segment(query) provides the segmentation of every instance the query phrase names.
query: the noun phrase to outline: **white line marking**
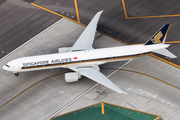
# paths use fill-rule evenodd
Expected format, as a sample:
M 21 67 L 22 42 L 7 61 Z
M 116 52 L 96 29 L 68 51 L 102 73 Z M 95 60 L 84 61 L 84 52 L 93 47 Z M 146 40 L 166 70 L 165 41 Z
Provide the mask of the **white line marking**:
M 71 101 L 65 105 L 65 106 L 58 110 L 53 114 L 46 119 L 47 120 L 48 120 L 53 117 L 60 113 L 61 112 L 69 106 L 75 102 L 86 94 L 100 84 L 98 83 L 97 83 L 91 87 L 81 94 Z
M 100 84 L 98 83 L 97 83 L 91 87 L 81 94 L 74 99 L 63 107 L 57 111 L 49 117 L 46 119 L 48 120 L 56 115 L 65 109 L 76 101 L 82 97 L 97 86 Z M 44 33 L 46 31 L 53 27 L 53 26 L 57 24 L 63 20 L 65 19 L 63 18 L 61 18 L 61 19 L 49 27 L 47 28 L 43 31 L 32 38 L 17 48 L 15 49 L 11 52 L 2 58 L 0 60 L 1 61 L 12 54 L 16 51 L 20 49 L 22 47 L 30 42 L 36 38 L 40 35 Z M 106 77 L 108 77 L 108 78 L 118 71 L 119 70 L 116 70 L 114 71 Z M 120 69 L 130 62 L 131 61 L 133 60 L 130 60 L 123 65 L 118 68 L 119 69 Z M 5 101 L 4 100 L 1 104 L 10 99 L 12 97 L 7 98 Z
M 11 96 L 9 97 L 0 103 L 0 106 L 4 105 L 6 102 L 7 101 L 9 101 L 12 97 Z
M 81 94 L 68 103 L 63 107 L 58 110 L 53 114 L 46 119 L 46 120 L 50 120 L 51 118 L 55 116 L 61 112 L 69 106 L 75 102 L 86 94 L 100 84 L 98 83 L 97 83 L 91 87 Z M 132 59 L 126 62 L 126 63 L 121 66 L 116 70 L 111 73 L 107 76 L 108 78 L 118 71 L 118 69 L 120 69 L 126 65 L 134 59 Z
M 35 36 L 29 40 L 18 47 L 8 54 L 2 58 L 1 57 L 0 61 L 4 60 L 4 59 L 12 54 L 16 51 L 19 50 L 19 49 L 33 40 L 48 30 L 63 20 L 65 19 L 63 18 L 61 18 L 61 19 L 50 26 Z
M 124 64 L 118 68 L 116 68 L 118 69 L 112 72 L 112 73 L 107 76 L 108 78 L 115 73 L 120 69 L 122 68 L 133 60 L 134 59 L 132 59 L 128 61 Z

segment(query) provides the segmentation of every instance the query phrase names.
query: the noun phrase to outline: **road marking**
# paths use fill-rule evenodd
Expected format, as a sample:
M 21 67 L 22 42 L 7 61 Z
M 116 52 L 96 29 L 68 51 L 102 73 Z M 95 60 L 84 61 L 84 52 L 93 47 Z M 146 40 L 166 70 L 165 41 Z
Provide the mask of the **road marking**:
M 180 15 L 160 15 L 158 16 L 148 16 L 134 17 L 127 17 L 127 19 L 134 19 L 147 18 L 156 18 L 169 17 L 179 17 Z
M 124 14 L 126 19 L 133 19 L 146 18 L 156 18 L 169 17 L 179 17 L 180 15 L 180 14 L 172 15 L 163 15 L 151 16 L 147 16 L 133 17 L 128 17 L 126 8 L 124 0 L 122 0 L 122 5 L 124 10 Z
M 78 9 L 77 4 L 77 0 L 74 0 L 75 7 L 77 18 L 78 23 L 80 23 L 80 21 Z
M 74 20 L 60 14 L 50 10 L 46 8 L 45 8 L 33 3 L 30 4 L 34 6 L 35 6 L 49 12 L 64 18 L 74 22 L 80 24 L 84 26 L 84 25 Z
M 63 18 L 53 24 L 49 27 L 44 30 L 29 40 L 15 49 L 11 52 L 2 58 L 0 60 L 1 61 L 12 54 L 16 51 L 20 49 L 22 47 L 30 42 L 35 39 L 42 34 L 57 24 L 63 20 L 65 18 Z
M 166 41 L 168 42 L 164 42 L 167 43 L 180 43 L 180 41 Z
M 97 86 L 100 84 L 98 83 L 95 84 L 84 92 L 71 101 L 63 107 L 57 111 L 49 117 L 46 119 L 48 120 L 56 115 L 65 109 L 76 101 L 82 97 Z M 50 78 L 60 75 L 64 74 L 68 72 L 70 71 L 68 71 L 66 72 L 65 72 L 54 75 L 51 76 L 43 79 L 33 84 L 21 92 L 10 99 L 11 98 L 9 98 L 3 102 L 3 103 L 0 107 L 1 108 L 16 98 L 22 94 L 26 91 L 28 90 L 39 83 L 40 83 Z M 180 88 L 177 87 L 171 84 L 157 78 L 153 76 L 147 75 L 147 74 L 135 71 L 123 69 L 120 69 L 124 66 L 120 66 L 117 70 L 117 68 L 101 68 L 104 69 L 112 69 L 116 70 L 114 71 L 106 77 L 108 77 L 108 78 L 118 71 L 119 70 L 126 71 L 139 74 L 144 75 L 148 77 L 150 77 L 164 83 L 180 90 Z M 131 61 L 129 61 L 125 64 L 127 64 Z
M 131 70 L 123 69 L 109 68 L 100 68 L 103 69 L 113 69 L 125 71 L 139 74 L 152 78 L 157 80 L 168 85 L 177 89 L 180 90 L 180 88 L 167 82 L 153 76 L 143 73 Z
M 100 84 L 98 83 L 97 83 L 91 87 L 81 94 L 65 105 L 65 106 L 58 110 L 50 116 L 47 118 L 45 119 L 48 120 L 49 120 L 61 112 L 75 102 L 86 94 Z M 123 67 L 124 66 L 120 66 L 117 70 L 117 68 L 101 68 L 104 69 L 115 69 L 115 71 L 114 71 L 106 77 L 108 77 L 108 78 L 112 75 L 119 70 L 127 71 L 130 72 L 139 74 L 144 75 L 148 77 L 150 77 L 166 84 L 176 88 L 180 90 L 180 88 L 177 87 L 171 84 L 157 78 L 146 74 L 144 73 L 142 73 L 135 71 L 123 69 L 119 69 Z
M 11 96 L 9 97 L 0 103 L 0 106 L 3 105 L 8 101 L 9 101 L 9 99 L 13 98 Z
M 97 83 L 95 84 L 84 92 L 78 96 L 68 103 L 63 107 L 58 110 L 46 119 L 47 120 L 51 119 L 52 118 L 58 114 L 72 104 L 85 95 L 90 91 L 95 88 L 95 87 L 99 85 L 99 83 Z M 108 78 L 118 71 L 119 70 L 115 70 L 106 77 Z M 120 69 L 125 65 L 123 65 L 118 68 L 119 69 Z M 131 61 L 129 61 L 124 64 L 127 64 Z
M 126 8 L 124 0 L 122 0 L 122 2 L 124 13 L 126 19 L 128 19 Z
M 153 120 L 157 120 L 162 117 L 159 116 Z
M 101 106 L 101 111 L 103 115 L 104 113 L 104 103 L 102 101 Z
M 84 92 L 78 96 L 68 103 L 54 113 L 50 116 L 47 118 L 45 119 L 47 120 L 51 119 L 53 117 L 68 107 L 82 97 L 86 94 L 100 84 L 98 83 L 95 84 Z
M 33 3 L 30 4 L 32 5 L 42 9 L 52 13 L 64 18 L 68 19 L 69 20 L 73 20 L 68 18 L 68 17 L 62 15 L 50 10 L 45 8 Z
M 50 78 L 67 73 L 67 72 L 59 73 L 60 74 L 52 75 L 52 76 L 45 78 L 37 82 L 28 87 L 29 87 L 22 91 L 23 91 L 13 97 L 9 101 L 9 98 L 8 98 L 8 101 L 7 100 L 2 103 L 2 105 L 0 106 L 1 109 L 4 106 L 22 94 L 26 91 L 28 90 L 39 83 L 40 83 Z M 68 71 L 69 72 L 69 71 Z M 6 102 L 7 101 L 7 102 Z
M 33 3 L 30 3 L 33 5 L 47 11 L 59 16 L 60 16 L 74 22 L 84 26 L 87 26 L 83 24 L 69 18 L 64 16 L 52 11 L 42 7 Z M 111 38 L 121 42 L 127 45 L 131 45 L 130 44 L 116 38 L 102 32 L 97 30 L 98 32 L 107 36 Z M 174 66 L 178 68 L 180 68 L 180 66 L 166 60 L 161 58 L 162 59 L 158 59 L 160 60 Z M 123 7 L 126 12 L 125 4 L 124 0 L 122 0 Z M 173 43 L 180 43 L 180 40 L 179 42 L 171 41 Z M 157 56 L 154 58 L 159 58 Z M 166 43 L 168 43 L 167 41 Z
M 178 68 L 180 68 L 180 66 L 171 62 L 168 61 L 155 55 L 151 54 L 149 55 L 164 62 L 169 64 Z
M 143 75 L 157 80 L 170 86 L 180 90 L 180 88 L 167 82 L 153 76 L 143 73 L 135 71 L 123 69 L 120 70 L 125 71 L 126 71 L 135 73 Z
M 79 24 L 86 27 L 88 25 L 85 25 L 81 23 L 67 17 L 57 13 L 53 11 L 49 10 L 46 8 L 45 8 L 33 3 L 30 3 L 33 5 L 37 7 L 52 13 L 56 15 L 60 16 L 71 21 Z M 114 39 L 123 43 L 127 45 L 129 44 L 125 42 L 116 38 L 102 32 L 97 30 L 98 32 L 103 34 Z
M 180 41 L 166 41 L 165 43 L 167 44 L 172 43 L 180 43 Z M 130 45 L 141 45 L 146 43 L 136 43 L 134 44 L 127 44 Z

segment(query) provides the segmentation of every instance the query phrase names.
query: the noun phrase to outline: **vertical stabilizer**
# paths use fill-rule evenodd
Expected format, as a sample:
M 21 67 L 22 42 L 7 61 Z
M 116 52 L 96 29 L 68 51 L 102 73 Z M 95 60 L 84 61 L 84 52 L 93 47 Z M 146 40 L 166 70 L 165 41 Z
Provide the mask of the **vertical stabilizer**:
M 169 29 L 171 24 L 165 24 L 162 28 L 155 33 L 145 44 L 145 45 L 149 45 L 154 44 L 164 43 L 167 35 L 167 33 Z

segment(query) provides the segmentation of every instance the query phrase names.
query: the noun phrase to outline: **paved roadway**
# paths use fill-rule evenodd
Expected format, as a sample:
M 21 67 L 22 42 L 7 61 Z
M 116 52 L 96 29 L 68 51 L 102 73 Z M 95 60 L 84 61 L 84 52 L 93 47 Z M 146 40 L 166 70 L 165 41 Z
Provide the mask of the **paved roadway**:
M 58 20 L 62 18 L 61 17 L 54 15 L 45 11 L 40 10 L 37 8 L 33 6 L 28 2 L 25 1 L 31 1 L 32 2 L 35 0 L 24 0 L 24 1 L 20 0 L 0 0 L 0 26 L 0 58 L 1 58 L 6 55 L 25 42 L 30 39 L 37 34 Z
M 95 103 L 103 101 L 159 115 L 166 119 L 179 120 L 180 118 L 179 89 L 145 76 L 129 72 L 120 71 L 109 78 L 126 91 L 130 93 L 130 95 L 120 95 L 104 87 L 100 86 L 97 87 L 67 108 L 59 114 Z M 69 17 L 76 20 L 73 1 L 59 0 L 50 1 L 46 0 L 41 1 L 39 0 L 0 0 L 0 7 L 0 57 L 4 56 L 61 18 L 31 5 L 30 2 L 32 2 Z M 143 43 L 151 36 L 165 23 L 172 23 L 167 39 L 169 41 L 176 41 L 179 37 L 179 17 L 139 19 L 125 19 L 122 5 L 122 1 L 118 0 L 109 1 L 109 0 L 100 1 L 98 0 L 94 1 L 78 0 L 78 5 L 81 23 L 86 24 L 89 22 L 96 12 L 103 9 L 104 11 L 101 17 L 98 29 L 103 32 L 115 37 L 128 43 Z M 30 89 L 0 109 L 0 118 L 5 119 L 16 119 L 20 120 L 41 119 L 43 120 L 51 115 L 82 93 L 94 84 L 91 80 L 85 79 L 73 84 L 65 84 L 63 74 L 43 82 Z M 23 56 L 51 53 L 57 52 L 57 47 L 67 46 L 71 46 L 82 30 L 82 26 L 63 20 L 59 28 L 56 28 L 55 32 L 47 33 L 39 39 L 35 39 L 26 46 L 22 48 L 0 62 L 0 68 L 9 60 Z M 66 71 L 63 69 L 57 69 L 50 72 L 45 71 L 22 73 L 17 79 L 12 73 L 6 72 L 1 69 L 0 72 L 0 103 L 1 105 L 34 83 L 49 76 Z M 174 85 L 179 88 L 180 87 L 179 80 L 180 70 L 148 56 L 147 56 L 138 60 L 134 60 L 124 68 L 127 69 L 134 70 L 154 76 Z M 178 14 L 179 5 L 177 0 L 163 2 L 163 0 L 153 1 L 135 1 L 125 0 L 128 17 L 139 16 L 154 15 L 165 14 Z M 98 40 L 94 43 L 96 48 L 120 45 L 122 44 L 105 36 L 97 36 Z M 179 56 L 179 44 L 171 44 L 173 45 L 168 49 Z M 120 63 L 114 63 L 103 66 L 106 67 L 117 67 Z M 114 70 L 102 70 L 107 75 Z M 179 58 L 171 60 L 173 62 L 179 64 Z M 72 37 L 68 35 L 72 33 Z M 56 4 L 58 2 L 61 4 Z M 74 91 L 69 91 L 70 89 Z
M 180 17 L 173 17 L 169 16 L 164 18 L 159 15 L 175 15 L 180 14 L 179 8 L 180 2 L 177 0 L 166 1 L 162 0 L 145 0 L 147 1 L 139 0 L 102 0 L 104 1 L 98 0 L 77 0 L 77 3 L 79 11 L 80 18 L 80 22 L 87 25 L 91 19 L 97 11 L 104 10 L 104 11 L 99 22 L 98 29 L 102 32 L 119 39 L 129 44 L 145 43 L 159 28 L 168 23 L 172 24 L 169 32 L 167 36 L 167 41 L 179 41 L 180 35 L 179 36 L 180 26 Z M 49 0 L 44 0 L 44 2 L 37 0 L 33 2 L 46 8 L 68 17 L 67 14 L 73 14 L 72 11 L 74 8 L 73 1 L 69 2 L 63 0 L 59 0 L 52 2 L 46 2 Z M 178 56 L 178 59 L 174 59 L 168 60 L 176 64 L 180 65 L 180 61 L 179 44 L 173 43 L 169 49 L 171 51 Z M 127 13 L 128 19 L 126 19 L 123 8 L 122 1 L 124 1 Z M 139 18 L 143 16 L 145 17 L 148 16 L 152 16 L 149 18 Z M 60 4 L 58 7 L 54 2 L 59 2 Z M 159 55 L 158 56 L 163 58 L 167 60 L 169 59 Z M 159 17 L 155 19 L 153 16 Z M 135 16 L 137 18 L 131 18 Z
M 87 25 L 91 19 L 97 11 L 104 10 L 104 11 L 99 22 L 98 29 L 99 30 L 109 35 L 119 39 L 130 44 L 143 43 L 147 41 L 162 25 L 167 23 L 171 23 L 172 25 L 169 32 L 167 37 L 167 41 L 179 41 L 179 37 L 178 31 L 180 31 L 180 17 L 172 17 L 170 16 L 165 18 L 161 17 L 158 15 L 174 15 L 179 14 L 179 1 L 177 0 L 166 1 L 160 0 L 153 1 L 149 0 L 147 1 L 133 0 L 102 0 L 104 1 L 96 0 L 77 0 L 80 18 L 80 22 Z M 30 3 L 32 2 L 39 5 L 58 13 L 75 20 L 77 19 L 74 5 L 74 1 L 60 0 L 55 0 L 51 1 L 47 0 L 43 0 L 43 2 L 40 0 L 1 0 L 0 5 L 0 17 L 1 15 L 0 24 L 0 58 L 1 58 L 25 42 L 52 24 L 56 21 L 60 19 L 60 17 L 51 13 L 45 11 L 31 5 Z M 180 61 L 179 44 L 173 43 L 169 49 L 171 51 L 179 58 L 168 60 L 174 63 L 180 65 Z M 130 19 L 126 19 L 122 3 L 124 1 L 127 14 Z M 134 17 L 141 17 L 143 16 L 158 16 L 158 18 L 131 18 Z M 165 57 L 158 55 L 159 56 L 167 60 Z
M 69 71 L 65 69 L 55 69 L 49 72 L 48 70 L 21 73 L 17 78 L 13 73 L 0 69 L 0 107 L 0 118 L 8 120 L 35 120 L 33 119 L 43 120 L 48 118 L 59 110 L 61 112 L 55 115 L 61 114 L 102 101 L 150 113 L 159 115 L 166 120 L 180 120 L 180 106 L 179 102 L 180 96 L 180 81 L 179 83 L 180 75 L 180 70 L 170 65 L 149 56 L 147 56 L 132 61 L 131 63 L 124 67 L 124 69 L 141 72 L 138 74 L 132 71 L 130 72 L 121 70 L 109 77 L 113 82 L 124 90 L 130 94 L 126 95 L 121 95 L 103 86 L 99 85 L 86 94 L 82 94 L 91 87 L 96 84 L 96 83 L 86 78 L 85 77 L 78 82 L 70 84 L 65 83 L 63 74 L 49 78 L 43 81 L 43 79 L 53 75 L 61 73 Z M 26 56 L 43 54 L 52 53 L 56 53 L 58 48 L 63 46 L 68 47 L 73 45 L 73 44 L 84 29 L 82 26 L 68 20 L 63 19 L 50 28 L 38 35 L 25 45 L 18 49 L 12 54 L 0 61 L 0 68 L 10 60 L 21 57 Z M 122 45 L 121 43 L 97 32 L 96 37 L 96 41 L 93 43 L 95 48 L 118 46 Z M 119 61 L 114 63 L 108 63 L 100 67 L 102 68 L 117 68 L 121 65 Z M 109 69 L 102 69 L 102 72 L 107 76 L 115 70 Z M 21 94 L 20 93 L 27 88 L 42 79 L 41 83 L 36 84 Z M 158 78 L 164 81 L 159 81 L 146 75 L 150 75 Z M 170 84 L 176 85 L 172 87 Z

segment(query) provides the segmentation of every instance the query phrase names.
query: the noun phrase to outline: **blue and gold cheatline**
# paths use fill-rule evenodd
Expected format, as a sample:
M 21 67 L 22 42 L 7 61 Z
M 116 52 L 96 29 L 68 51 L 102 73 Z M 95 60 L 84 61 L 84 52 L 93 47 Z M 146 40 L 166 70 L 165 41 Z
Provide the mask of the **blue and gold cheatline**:
M 171 24 L 166 24 L 158 31 L 147 41 L 145 45 L 149 45 L 153 44 L 164 43 L 164 41 L 166 37 L 166 36 Z
M 59 66 L 64 65 L 70 65 L 80 63 L 84 63 L 99 62 L 104 62 L 102 61 L 108 62 L 106 61 L 121 60 L 132 59 L 144 56 L 150 54 L 151 54 L 151 52 L 147 52 L 147 53 L 140 54 L 130 55 L 124 56 L 108 57 L 100 58 L 92 59 L 82 60 L 72 61 L 72 59 L 70 58 L 65 60 L 65 62 L 63 59 L 63 62 L 58 62 L 51 64 L 53 63 L 38 65 L 34 65 L 34 62 L 33 64 L 32 62 L 33 66 L 24 66 L 20 69 L 26 69 L 37 68 L 42 67 L 40 68 L 45 67 Z

